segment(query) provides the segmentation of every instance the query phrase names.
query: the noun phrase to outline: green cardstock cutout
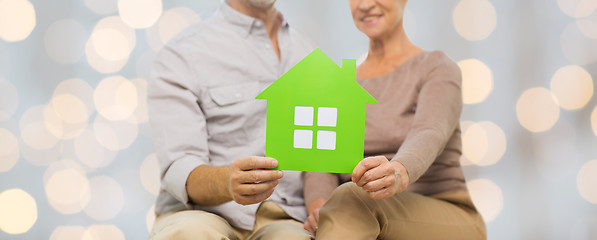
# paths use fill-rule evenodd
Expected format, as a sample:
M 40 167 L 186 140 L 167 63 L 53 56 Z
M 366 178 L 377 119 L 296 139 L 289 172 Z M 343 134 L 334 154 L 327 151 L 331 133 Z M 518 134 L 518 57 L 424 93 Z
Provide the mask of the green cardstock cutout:
M 378 102 L 356 82 L 356 59 L 343 59 L 341 68 L 319 49 L 316 49 L 307 56 L 256 97 L 267 100 L 266 156 L 278 159 L 279 166 L 275 169 L 320 172 L 351 173 L 356 165 L 363 159 L 364 152 L 365 104 Z

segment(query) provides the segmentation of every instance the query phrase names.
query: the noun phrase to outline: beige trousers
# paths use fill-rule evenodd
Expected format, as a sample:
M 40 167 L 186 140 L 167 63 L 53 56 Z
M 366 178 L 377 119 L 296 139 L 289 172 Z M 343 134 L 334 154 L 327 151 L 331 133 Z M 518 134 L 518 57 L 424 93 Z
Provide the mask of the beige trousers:
M 486 231 L 484 221 L 474 206 L 467 191 L 459 191 L 447 192 L 429 196 L 425 196 L 411 192 L 403 192 L 388 199 L 376 200 L 371 199 L 366 192 L 353 183 L 349 182 L 338 187 L 320 211 L 320 215 L 316 239 L 333 240 L 337 239 L 346 240 L 359 240 L 392 239 L 406 240 L 413 239 L 419 240 L 452 239 L 462 240 L 475 239 L 486 239 Z
M 281 208 L 276 204 L 269 201 L 262 202 L 256 213 L 254 231 L 249 231 L 231 226 L 225 219 L 217 215 L 203 211 L 195 210 L 186 210 L 165 214 L 157 217 L 151 234 L 149 239 L 156 240 L 192 240 L 190 239 L 221 240 L 227 239 L 234 240 L 271 240 L 275 239 L 294 240 L 314 239 L 303 227 L 302 223 L 293 219 Z

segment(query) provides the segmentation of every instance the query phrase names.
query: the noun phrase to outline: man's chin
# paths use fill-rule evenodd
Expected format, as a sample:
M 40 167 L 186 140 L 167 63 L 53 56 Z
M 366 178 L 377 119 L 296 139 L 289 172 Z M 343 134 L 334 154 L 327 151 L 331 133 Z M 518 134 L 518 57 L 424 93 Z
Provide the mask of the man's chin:
M 277 0 L 246 0 L 247 3 L 251 6 L 257 8 L 265 9 L 273 7 L 276 1 Z

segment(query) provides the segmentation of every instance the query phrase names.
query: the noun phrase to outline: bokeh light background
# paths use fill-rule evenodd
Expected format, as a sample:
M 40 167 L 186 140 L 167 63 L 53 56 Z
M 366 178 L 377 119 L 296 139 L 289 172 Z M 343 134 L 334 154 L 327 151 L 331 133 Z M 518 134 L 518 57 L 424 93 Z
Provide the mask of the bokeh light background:
M 154 201 L 159 188 L 159 172 L 147 121 L 146 89 L 150 66 L 157 51 L 183 28 L 212 14 L 222 1 L 218 0 L 0 0 L 0 239 L 112 239 L 146 239 L 154 219 Z M 464 149 L 462 161 L 472 197 L 486 220 L 490 239 L 597 239 L 597 100 L 594 96 L 597 61 L 597 0 L 417 0 L 409 2 L 405 16 L 406 30 L 414 42 L 426 49 L 441 49 L 457 62 L 463 72 L 463 99 L 465 103 L 462 119 Z M 279 0 L 278 6 L 292 26 L 301 31 L 338 63 L 344 58 L 361 58 L 367 51 L 367 38 L 354 28 L 346 0 Z

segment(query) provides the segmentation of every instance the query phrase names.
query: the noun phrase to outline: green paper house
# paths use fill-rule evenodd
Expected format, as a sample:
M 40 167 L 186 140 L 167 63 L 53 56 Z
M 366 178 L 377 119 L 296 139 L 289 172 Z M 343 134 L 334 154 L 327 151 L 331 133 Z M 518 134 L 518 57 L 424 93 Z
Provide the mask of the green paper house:
M 352 59 L 344 59 L 341 68 L 336 64 L 319 49 L 316 49 L 307 56 L 256 97 L 267 100 L 266 156 L 277 159 L 279 164 L 276 169 L 285 170 L 324 172 L 350 173 L 363 157 L 364 149 L 365 104 L 378 102 L 356 82 L 356 61 Z

